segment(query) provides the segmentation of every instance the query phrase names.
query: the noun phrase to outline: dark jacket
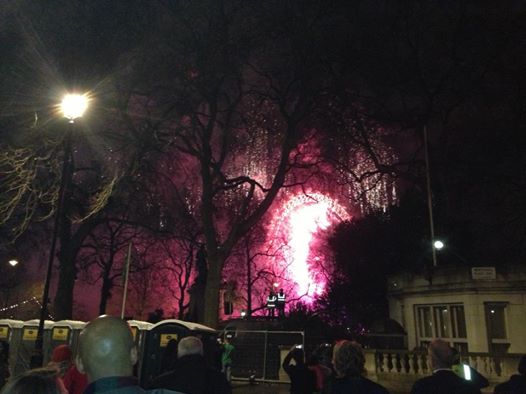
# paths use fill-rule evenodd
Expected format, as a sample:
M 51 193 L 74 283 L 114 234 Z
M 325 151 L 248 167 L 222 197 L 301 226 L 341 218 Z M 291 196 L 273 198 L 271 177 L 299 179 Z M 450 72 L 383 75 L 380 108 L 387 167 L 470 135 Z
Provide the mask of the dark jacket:
M 512 375 L 508 381 L 500 384 L 495 387 L 494 394 L 522 394 L 526 393 L 526 375 Z
M 311 394 L 316 391 L 316 376 L 314 372 L 308 368 L 308 366 L 304 364 L 293 365 L 289 364 L 292 359 L 292 352 L 290 352 L 285 358 L 282 365 L 284 370 L 289 376 L 291 382 L 290 391 L 291 394 Z
M 458 376 L 451 370 L 439 370 L 432 375 L 419 380 L 412 386 L 411 394 L 480 394 L 480 389 L 470 382 L 463 379 Z
M 156 390 L 146 391 L 139 386 L 137 379 L 133 377 L 122 376 L 120 377 L 110 377 L 99 379 L 89 384 L 85 389 L 84 394 L 183 394 L 167 390 Z
M 182 392 L 188 394 L 231 394 L 231 387 L 222 373 L 208 366 L 203 356 L 199 355 L 188 355 L 177 359 L 173 370 L 165 373 L 154 379 L 149 388 L 163 388 Z
M 390 394 L 385 388 L 378 384 L 366 378 L 362 377 L 349 377 L 347 378 L 336 378 L 332 380 L 331 385 L 330 394 Z

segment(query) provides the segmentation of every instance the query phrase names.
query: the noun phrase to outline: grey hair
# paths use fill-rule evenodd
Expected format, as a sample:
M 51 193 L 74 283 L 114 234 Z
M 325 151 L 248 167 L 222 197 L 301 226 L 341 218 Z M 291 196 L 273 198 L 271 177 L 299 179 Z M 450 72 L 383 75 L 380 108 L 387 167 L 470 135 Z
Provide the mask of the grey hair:
M 359 376 L 364 372 L 365 358 L 361 345 L 355 341 L 343 340 L 335 344 L 333 351 L 333 364 L 336 372 L 339 377 L 355 377 Z
M 178 347 L 178 358 L 188 355 L 195 355 L 193 354 L 203 355 L 203 345 L 202 341 L 198 338 L 194 336 L 183 337 L 179 342 Z

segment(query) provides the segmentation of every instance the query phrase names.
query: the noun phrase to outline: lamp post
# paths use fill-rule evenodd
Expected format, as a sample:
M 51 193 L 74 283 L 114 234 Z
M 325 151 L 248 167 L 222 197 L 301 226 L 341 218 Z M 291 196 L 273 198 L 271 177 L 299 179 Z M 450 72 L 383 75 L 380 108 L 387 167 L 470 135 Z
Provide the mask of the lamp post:
M 78 118 L 82 117 L 88 106 L 88 97 L 85 95 L 73 94 L 66 94 L 60 104 L 60 110 L 64 118 L 68 119 L 70 125 L 63 141 L 63 151 L 64 153 L 62 167 L 61 180 L 59 188 L 57 205 L 55 213 L 53 233 L 42 298 L 42 304 L 38 329 L 34 352 L 30 360 L 31 368 L 41 367 L 43 363 L 43 341 L 44 325 L 46 318 L 49 314 L 48 307 L 48 303 L 53 264 L 55 255 L 58 232 L 64 219 L 64 203 L 67 190 L 71 180 L 71 140 L 73 132 L 74 123 Z
M 433 212 L 432 191 L 431 185 L 430 166 L 428 140 L 427 126 L 424 126 L 423 132 L 424 142 L 424 150 L 426 170 L 426 178 L 427 198 L 429 219 L 430 233 L 430 237 L 431 243 L 435 243 L 434 222 Z M 434 244 L 432 244 L 432 259 L 433 267 L 437 267 L 437 260 L 436 249 Z

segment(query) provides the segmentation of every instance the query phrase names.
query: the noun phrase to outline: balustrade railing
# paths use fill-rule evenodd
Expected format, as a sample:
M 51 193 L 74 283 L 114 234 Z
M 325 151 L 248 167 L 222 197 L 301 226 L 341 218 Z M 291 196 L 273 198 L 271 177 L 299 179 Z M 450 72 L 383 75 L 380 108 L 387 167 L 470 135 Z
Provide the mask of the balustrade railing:
M 366 356 L 366 369 L 369 374 L 375 374 L 410 375 L 423 376 L 431 373 L 430 367 L 427 354 L 421 351 L 387 350 L 368 350 Z M 494 355 L 486 353 L 469 353 L 462 356 L 461 362 L 471 366 L 490 380 L 499 381 L 506 379 L 517 371 L 517 365 L 521 355 L 508 354 L 510 355 Z

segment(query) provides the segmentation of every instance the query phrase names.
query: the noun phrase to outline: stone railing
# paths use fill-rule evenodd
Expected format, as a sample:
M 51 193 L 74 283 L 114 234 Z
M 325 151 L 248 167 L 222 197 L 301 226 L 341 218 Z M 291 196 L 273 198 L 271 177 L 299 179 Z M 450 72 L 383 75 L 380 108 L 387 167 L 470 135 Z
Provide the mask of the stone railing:
M 366 367 L 368 375 L 412 375 L 417 378 L 431 373 L 426 352 L 415 352 L 400 350 L 368 350 L 366 353 Z M 508 379 L 510 375 L 516 373 L 520 355 L 516 355 L 512 354 L 501 356 L 492 355 L 487 353 L 468 353 L 462 357 L 462 363 L 468 364 L 490 380 L 496 382 Z

